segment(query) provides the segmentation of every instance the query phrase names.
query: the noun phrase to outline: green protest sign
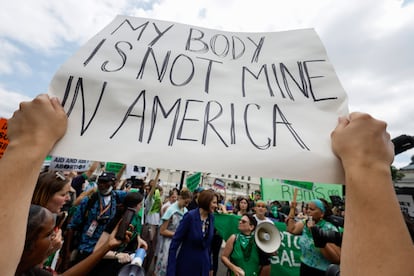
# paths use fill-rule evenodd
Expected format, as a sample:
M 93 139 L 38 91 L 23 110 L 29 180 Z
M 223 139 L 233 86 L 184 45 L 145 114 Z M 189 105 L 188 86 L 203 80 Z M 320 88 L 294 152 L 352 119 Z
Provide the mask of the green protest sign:
M 186 185 L 188 189 L 192 192 L 197 188 L 200 182 L 201 178 L 201 172 L 199 172 L 192 175 L 187 178 L 186 179 Z
M 119 172 L 124 164 L 122 163 L 107 162 L 105 165 L 105 171 L 107 171 L 117 173 Z
M 301 185 L 306 187 L 306 183 L 311 183 L 309 182 L 299 182 L 303 184 L 297 185 L 292 185 L 292 183 L 299 183 L 297 182 L 291 182 L 287 183 L 283 180 L 271 178 L 261 178 L 261 184 L 262 196 L 263 200 L 268 201 L 278 200 L 281 201 L 290 201 L 292 200 L 295 188 L 297 188 Z M 330 202 L 330 196 L 343 196 L 342 185 L 334 184 L 317 183 L 313 183 L 312 190 L 304 189 L 302 188 L 298 189 L 297 200 L 299 202 L 304 201 L 308 201 L 319 198 L 323 198 Z
M 287 180 L 282 180 L 282 184 L 283 183 L 302 189 L 309 190 L 313 190 L 313 187 L 314 183 L 312 182 L 299 181 Z

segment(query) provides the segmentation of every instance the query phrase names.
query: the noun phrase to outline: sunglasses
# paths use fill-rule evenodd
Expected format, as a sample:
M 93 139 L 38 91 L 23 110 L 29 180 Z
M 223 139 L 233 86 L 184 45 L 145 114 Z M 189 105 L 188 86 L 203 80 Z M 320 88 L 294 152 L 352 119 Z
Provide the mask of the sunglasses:
M 239 223 L 242 224 L 249 223 L 249 221 L 241 219 L 240 218 Z
M 66 179 L 66 178 L 63 172 L 59 171 L 56 171 L 55 174 L 56 179 L 59 180 L 65 181 Z

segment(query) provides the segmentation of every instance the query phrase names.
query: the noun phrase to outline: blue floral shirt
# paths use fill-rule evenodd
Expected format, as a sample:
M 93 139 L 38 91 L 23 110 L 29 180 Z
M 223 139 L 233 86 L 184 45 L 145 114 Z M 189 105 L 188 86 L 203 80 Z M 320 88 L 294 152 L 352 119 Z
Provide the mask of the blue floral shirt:
M 328 267 L 331 263 L 326 259 L 320 251 L 320 249 L 315 247 L 311 232 L 307 226 L 304 220 L 305 225 L 301 236 L 299 240 L 299 244 L 301 249 L 301 261 L 305 264 L 311 267 L 321 270 L 326 271 Z M 334 225 L 326 221 L 319 221 L 316 225 L 322 229 L 325 230 L 336 231 L 337 233 L 338 229 Z
M 84 215 L 86 213 L 86 209 L 88 205 L 89 197 L 83 198 L 80 204 L 76 210 L 74 214 L 72 219 L 68 225 L 68 228 L 76 230 L 81 231 L 80 244 L 79 242 L 78 250 L 87 253 L 92 253 L 95 246 L 99 238 L 105 229 L 110 220 L 115 217 L 116 211 L 116 206 L 124 200 L 126 192 L 122 191 L 112 191 L 111 193 L 110 206 L 107 205 L 103 205 L 103 210 L 105 210 L 101 215 L 101 209 L 100 204 L 103 203 L 103 199 L 100 195 L 99 197 L 87 213 L 87 217 L 83 223 Z M 86 234 L 95 220 L 97 224 L 95 229 L 91 235 Z M 110 208 L 104 208 L 108 206 Z M 82 229 L 78 228 L 82 227 Z

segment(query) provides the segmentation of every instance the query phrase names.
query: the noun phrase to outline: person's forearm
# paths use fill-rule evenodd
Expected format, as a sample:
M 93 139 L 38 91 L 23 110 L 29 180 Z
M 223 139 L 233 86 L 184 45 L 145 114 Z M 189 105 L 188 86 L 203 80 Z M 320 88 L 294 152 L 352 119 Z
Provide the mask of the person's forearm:
M 401 213 L 398 201 L 394 190 L 389 166 L 385 164 L 373 164 L 369 167 L 346 168 L 346 204 L 346 216 L 344 230 L 341 264 L 341 275 L 413 275 L 414 267 L 412 260 L 414 256 L 414 247 Z M 380 267 L 380 263 L 393 263 L 393 266 L 385 265 Z M 366 246 L 366 241 L 370 241 L 370 246 Z
M 341 257 L 340 250 L 341 250 L 339 247 L 332 243 L 327 243 L 324 248 L 320 248 L 321 253 L 323 254 L 325 258 L 329 260 L 331 263 L 338 264 L 340 263 L 340 255 Z
M 227 256 L 223 256 L 222 254 L 221 259 L 222 263 L 228 268 L 232 271 L 234 272 L 236 268 L 236 266 L 231 262 Z
M 60 275 L 67 276 L 87 275 L 95 266 L 105 255 L 109 250 L 111 250 L 110 246 L 106 243 L 100 247 L 85 259 L 80 262 L 63 273 Z
M 43 162 L 51 147 L 38 145 L 38 147 L 31 144 L 24 145 L 11 142 L 0 162 L 1 189 L 0 198 L 0 216 L 2 221 L 13 226 L 12 236 L 18 239 L 10 239 L 11 232 L 8 227 L 0 227 L 0 236 L 3 237 L 0 241 L 0 248 L 13 248 L 13 250 L 3 250 L 0 254 L 0 275 L 9 275 L 14 274 L 23 249 L 29 208 L 35 185 Z

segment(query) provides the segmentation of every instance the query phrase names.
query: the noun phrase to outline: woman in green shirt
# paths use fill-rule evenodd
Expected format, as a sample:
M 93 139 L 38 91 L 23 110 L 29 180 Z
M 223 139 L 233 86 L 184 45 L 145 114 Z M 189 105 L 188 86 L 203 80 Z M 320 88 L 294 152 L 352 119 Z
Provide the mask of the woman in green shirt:
M 246 214 L 240 217 L 238 228 L 239 232 L 240 233 L 231 235 L 227 241 L 221 257 L 222 263 L 229 268 L 229 275 L 242 276 L 249 276 L 260 275 L 263 266 L 270 265 L 268 261 L 269 258 L 257 247 L 254 237 L 254 231 L 257 225 L 256 219 L 251 214 Z

